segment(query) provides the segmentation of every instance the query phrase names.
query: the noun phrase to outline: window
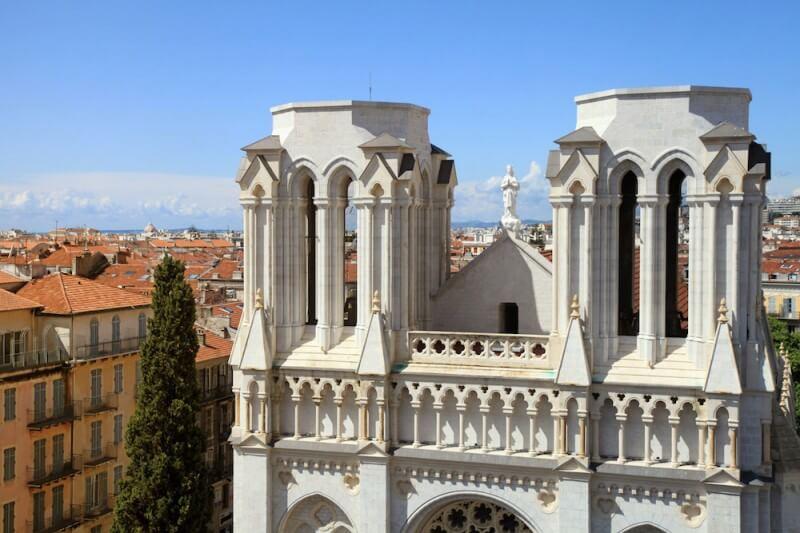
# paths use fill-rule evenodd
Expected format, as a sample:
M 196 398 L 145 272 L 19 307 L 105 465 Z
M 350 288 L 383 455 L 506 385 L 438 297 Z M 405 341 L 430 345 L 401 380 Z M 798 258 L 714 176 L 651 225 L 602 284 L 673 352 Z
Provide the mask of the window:
M 123 392 L 123 364 L 116 364 L 114 367 L 114 392 L 118 394 Z
M 114 353 L 118 353 L 121 349 L 121 345 L 120 340 L 121 340 L 120 329 L 120 318 L 116 315 L 112 319 L 112 349 Z
M 93 369 L 91 372 L 91 380 L 90 389 L 91 395 L 90 399 L 92 407 L 96 407 L 101 404 L 102 392 L 102 369 Z
M 15 502 L 8 502 L 3 505 L 3 533 L 14 533 L 15 529 L 14 523 L 15 521 Z
M 45 496 L 45 492 L 41 491 L 33 494 L 33 531 L 41 531 L 44 527 Z
M 46 439 L 39 439 L 34 442 L 33 454 L 34 464 L 34 474 L 35 478 L 40 479 L 45 476 L 46 448 Z
M 45 418 L 46 410 L 46 383 L 44 382 L 34 384 L 34 416 L 37 421 Z
M 123 473 L 123 469 L 122 465 L 115 465 L 113 472 L 113 491 L 115 495 L 119 493 L 120 489 L 120 485 L 122 478 Z
M 123 414 L 119 414 L 114 416 L 114 444 L 118 444 L 122 442 L 123 438 Z
M 19 358 L 13 357 L 17 354 L 21 354 L 25 351 L 26 339 L 26 332 L 22 331 L 17 331 L 13 332 L 8 332 L 0 335 L 0 365 L 11 365 L 16 363 Z
M 145 339 L 147 332 L 147 316 L 143 312 L 138 315 L 138 337 L 141 339 Z
M 92 318 L 90 322 L 90 355 L 97 355 L 99 352 L 99 323 L 96 318 Z
M 57 472 L 61 471 L 64 465 L 64 434 L 54 435 L 52 444 L 53 448 L 53 470 Z
M 620 189 L 622 198 L 619 208 L 618 261 L 618 334 L 622 336 L 635 336 L 639 334 L 638 313 L 638 303 L 634 288 L 636 284 L 634 277 L 639 274 L 638 261 L 638 251 L 636 245 L 636 232 L 638 224 L 637 214 L 638 208 L 637 200 L 638 180 L 634 172 L 627 172 L 622 179 Z
M 684 188 L 686 180 L 686 175 L 678 169 L 670 177 L 668 186 L 669 192 L 669 197 L 666 209 L 666 278 L 665 291 L 666 295 L 665 324 L 665 332 L 667 337 L 686 337 L 688 333 L 688 313 L 687 302 L 688 284 L 681 274 L 688 263 L 688 227 L 690 223 L 685 202 Z
M 314 184 L 313 180 L 308 178 L 305 194 L 306 198 L 305 235 L 305 263 L 306 277 L 306 324 L 317 324 L 316 303 L 316 245 L 317 241 L 316 228 L 316 214 L 317 208 L 314 203 Z
M 770 296 L 769 298 L 768 296 L 768 313 L 773 314 L 777 312 L 777 306 L 776 299 L 774 296 Z
M 3 455 L 3 481 L 9 481 L 15 479 L 16 476 L 15 471 L 16 465 L 16 461 L 15 448 L 11 447 L 4 450 Z
M 53 392 L 53 413 L 55 417 L 59 417 L 64 414 L 65 400 L 65 387 L 63 379 L 57 379 L 52 382 Z
M 95 421 L 91 423 L 91 447 L 90 454 L 92 458 L 99 457 L 102 453 L 102 421 Z
M 9 388 L 4 391 L 4 421 L 10 421 L 16 419 L 16 390 L 13 388 Z
M 519 328 L 518 305 L 515 303 L 500 303 L 500 333 L 513 334 L 518 334 Z
M 339 193 L 342 198 L 342 238 L 341 242 L 343 263 L 342 269 L 343 275 L 343 326 L 355 326 L 357 322 L 358 270 L 357 265 L 358 260 L 356 246 L 357 231 L 356 208 L 354 203 L 355 191 L 355 183 L 352 179 L 348 179 L 343 183 Z
M 63 512 L 64 508 L 64 485 L 58 485 L 53 488 L 52 493 L 52 520 L 55 525 L 65 518 Z

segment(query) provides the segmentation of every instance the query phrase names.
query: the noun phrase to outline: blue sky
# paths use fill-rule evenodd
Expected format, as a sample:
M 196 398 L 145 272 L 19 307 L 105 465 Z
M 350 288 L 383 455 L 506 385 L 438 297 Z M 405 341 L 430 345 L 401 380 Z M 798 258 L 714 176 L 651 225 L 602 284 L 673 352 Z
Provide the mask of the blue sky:
M 460 183 L 453 220 L 500 218 L 500 199 L 494 180 L 510 162 L 524 180 L 520 211 L 527 218 L 550 218 L 541 168 L 553 140 L 575 126 L 573 95 L 615 87 L 688 84 L 746 86 L 752 89 L 751 128 L 773 153 L 772 194 L 787 194 L 800 187 L 800 143 L 796 94 L 800 83 L 800 47 L 796 36 L 799 2 L 473 2 L 237 2 L 104 2 L 87 0 L 79 2 L 0 2 L 0 228 L 49 229 L 57 223 L 111 229 L 143 227 L 149 220 L 159 226 L 239 227 L 241 223 L 233 178 L 242 146 L 271 132 L 268 107 L 288 101 L 328 99 L 366 99 L 371 71 L 374 99 L 414 102 L 431 108 L 430 137 L 456 157 Z

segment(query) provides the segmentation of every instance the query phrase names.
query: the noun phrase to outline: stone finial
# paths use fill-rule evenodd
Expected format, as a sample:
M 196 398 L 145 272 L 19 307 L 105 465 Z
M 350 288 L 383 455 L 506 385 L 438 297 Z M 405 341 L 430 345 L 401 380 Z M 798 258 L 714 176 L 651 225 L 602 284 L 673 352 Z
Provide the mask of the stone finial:
M 574 294 L 572 299 L 571 306 L 571 312 L 570 317 L 573 318 L 578 318 L 580 317 L 580 313 L 579 309 L 580 309 L 579 303 L 578 296 L 577 294 Z
M 725 298 L 721 298 L 720 305 L 718 309 L 719 314 L 718 319 L 718 323 L 723 324 L 728 322 L 728 310 Z
M 263 309 L 264 305 L 263 292 L 261 288 L 256 289 L 255 309 Z
M 372 312 L 375 313 L 379 313 L 381 310 L 381 304 L 380 295 L 379 291 L 375 290 L 373 294 L 372 303 Z

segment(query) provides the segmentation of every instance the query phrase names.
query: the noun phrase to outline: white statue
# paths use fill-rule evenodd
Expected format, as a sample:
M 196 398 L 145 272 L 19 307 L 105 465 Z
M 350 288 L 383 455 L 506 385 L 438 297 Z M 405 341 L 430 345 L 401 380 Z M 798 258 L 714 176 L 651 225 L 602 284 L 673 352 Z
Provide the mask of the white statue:
M 502 226 L 518 237 L 521 227 L 521 223 L 516 212 L 517 200 L 517 196 L 520 186 L 518 181 L 515 177 L 513 167 L 509 164 L 506 169 L 506 174 L 503 178 L 501 184 L 501 188 L 503 195 L 504 212 L 501 221 Z

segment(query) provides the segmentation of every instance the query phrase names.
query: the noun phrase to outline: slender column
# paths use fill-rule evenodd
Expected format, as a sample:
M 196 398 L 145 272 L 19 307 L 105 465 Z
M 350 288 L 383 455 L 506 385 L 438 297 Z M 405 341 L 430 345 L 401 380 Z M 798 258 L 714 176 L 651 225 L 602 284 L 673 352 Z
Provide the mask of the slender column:
M 373 207 L 376 199 L 371 198 L 359 199 L 354 201 L 357 211 L 357 259 L 357 284 L 358 288 L 357 301 L 357 320 L 356 331 L 359 344 L 363 341 L 371 313 L 371 300 L 373 292 L 372 286 L 373 224 Z
M 359 432 L 358 430 L 359 439 L 363 440 L 367 439 L 369 435 L 367 425 L 367 400 L 359 400 Z
M 245 421 L 244 428 L 245 426 L 245 431 L 249 433 L 253 431 L 252 424 L 252 415 L 251 411 L 252 407 L 251 402 L 251 397 L 249 393 L 245 393 L 243 396 L 245 403 Z
M 698 421 L 698 453 L 697 466 L 705 466 L 705 453 L 707 445 L 706 440 L 706 426 Z
M 336 299 L 334 278 L 336 268 L 334 262 L 338 256 L 335 252 L 335 237 L 336 232 L 334 216 L 336 202 L 323 197 L 315 197 L 313 201 L 317 209 L 316 214 L 316 231 L 317 239 L 316 262 L 316 311 L 317 315 L 316 340 L 323 352 L 327 352 L 333 345 L 334 314 L 332 308 Z
M 618 424 L 618 462 L 622 463 L 626 462 L 624 440 L 625 442 L 625 426 L 626 418 L 624 415 L 620 416 L 618 414 L 617 418 Z
M 713 468 L 717 464 L 716 451 L 716 426 L 709 424 L 708 429 L 708 466 Z
M 645 433 L 644 431 L 644 461 L 648 464 L 652 462 L 651 459 L 651 438 L 653 417 L 643 417 Z
M 443 448 L 441 441 L 441 432 L 442 428 L 441 423 L 441 415 L 442 403 L 434 402 L 433 406 L 435 413 L 435 429 L 436 433 L 435 438 L 435 444 L 437 448 Z
M 592 453 L 592 461 L 598 463 L 599 463 L 601 459 L 600 454 L 600 430 L 599 432 L 600 417 L 599 413 L 595 415 L 593 412 L 592 417 Z
M 259 414 L 258 419 L 259 423 L 258 432 L 263 434 L 267 432 L 265 427 L 266 421 L 265 411 L 267 404 L 266 396 L 260 395 L 258 396 L 259 410 Z
M 465 449 L 464 440 L 464 420 L 466 408 L 466 404 L 457 404 L 458 420 L 458 448 L 461 452 Z
M 678 439 L 678 427 L 679 419 L 676 417 L 670 417 L 669 420 L 671 432 L 671 450 L 670 461 L 673 467 L 678 466 L 678 451 L 677 447 Z
M 489 411 L 489 406 L 481 406 L 480 409 L 482 419 L 481 438 L 481 447 L 484 452 L 488 451 L 487 426 L 487 415 Z
M 717 264 L 716 260 L 717 250 L 716 235 L 718 198 L 707 200 L 706 208 L 708 214 L 707 219 L 710 223 L 708 224 L 707 233 L 709 244 L 706 248 L 706 260 L 708 267 L 708 272 L 709 278 L 705 285 L 707 292 L 708 304 L 704 307 L 705 313 L 703 314 L 705 321 L 703 336 L 709 339 L 714 338 L 717 323 L 715 310 L 720 298 L 717 294 L 717 285 L 716 281 L 717 273 Z
M 300 411 L 300 403 L 301 397 L 298 395 L 292 395 L 291 400 L 292 398 L 294 410 L 294 433 L 293 437 L 296 439 L 300 439 L 300 425 L 299 421 Z
M 243 211 L 244 262 L 245 267 L 244 286 L 244 299 L 243 316 L 245 320 L 249 320 L 255 301 L 255 281 L 257 278 L 257 269 L 256 265 L 257 255 L 257 237 L 256 208 L 259 202 L 257 198 L 241 200 Z
M 734 426 L 729 428 L 729 437 L 731 445 L 731 455 L 730 466 L 733 468 L 738 468 L 738 427 Z
M 640 195 L 637 199 L 641 210 L 640 225 L 640 232 L 642 243 L 640 250 L 640 300 L 639 304 L 640 314 L 640 324 L 638 340 L 638 348 L 640 357 L 652 366 L 657 360 L 657 340 L 659 329 L 657 323 L 658 290 L 659 288 L 657 266 L 658 246 L 663 245 L 656 239 L 658 210 L 658 202 L 657 197 Z
M 340 397 L 334 400 L 336 407 L 336 441 L 340 443 L 343 439 L 343 428 L 342 405 L 343 399 Z
M 390 441 L 394 447 L 400 447 L 399 434 L 398 409 L 399 398 L 395 398 L 397 399 L 393 399 L 390 405 L 391 413 L 391 420 L 390 420 L 392 429 L 390 439 Z
M 569 449 L 568 435 L 567 418 L 566 413 L 560 417 L 561 433 L 561 453 L 564 454 L 568 453 Z
M 321 404 L 321 397 L 314 397 L 313 399 L 315 411 L 315 440 L 321 440 L 321 419 L 320 415 L 321 407 L 320 402 Z
M 768 421 L 762 421 L 762 463 L 765 465 L 769 465 L 772 463 L 771 458 L 771 423 Z
M 414 411 L 413 414 L 413 447 L 420 447 L 419 434 L 419 416 L 420 402 L 416 401 L 412 401 L 411 405 Z
M 579 440 L 578 457 L 586 457 L 586 413 L 580 413 L 578 422 L 579 424 Z
M 384 432 L 385 434 L 385 405 L 382 401 L 378 405 L 378 427 L 376 433 L 376 438 L 378 443 L 384 443 L 385 439 Z
M 273 407 L 274 411 L 273 415 L 274 429 L 274 434 L 280 437 L 281 433 L 280 422 L 280 407 L 282 399 L 280 394 L 276 394 L 273 398 Z
M 529 451 L 530 455 L 534 456 L 537 454 L 536 447 L 536 423 L 537 409 L 529 409 L 527 413 L 529 417 Z
M 553 455 L 558 455 L 562 454 L 563 446 L 562 434 L 561 427 L 561 417 L 558 412 L 552 411 L 553 425 Z
M 512 454 L 511 437 L 511 418 L 513 411 L 513 409 L 509 407 L 504 407 L 503 412 L 505 416 L 505 446 L 504 453 L 508 454 Z
M 238 389 L 235 389 L 234 392 L 235 405 L 234 414 L 234 426 L 240 427 L 240 397 L 241 395 Z
M 579 203 L 583 210 L 583 222 L 581 230 L 582 235 L 581 252 L 579 260 L 580 267 L 579 282 L 579 287 L 577 291 L 573 290 L 573 292 L 578 292 L 581 306 L 590 313 L 592 301 L 592 292 L 594 285 L 591 280 L 593 275 L 592 255 L 591 251 L 593 247 L 592 239 L 593 218 L 593 207 L 595 200 L 593 196 L 584 195 L 579 198 Z M 592 337 L 596 334 L 592 325 L 595 316 L 592 313 L 592 319 L 585 321 L 585 336 Z

